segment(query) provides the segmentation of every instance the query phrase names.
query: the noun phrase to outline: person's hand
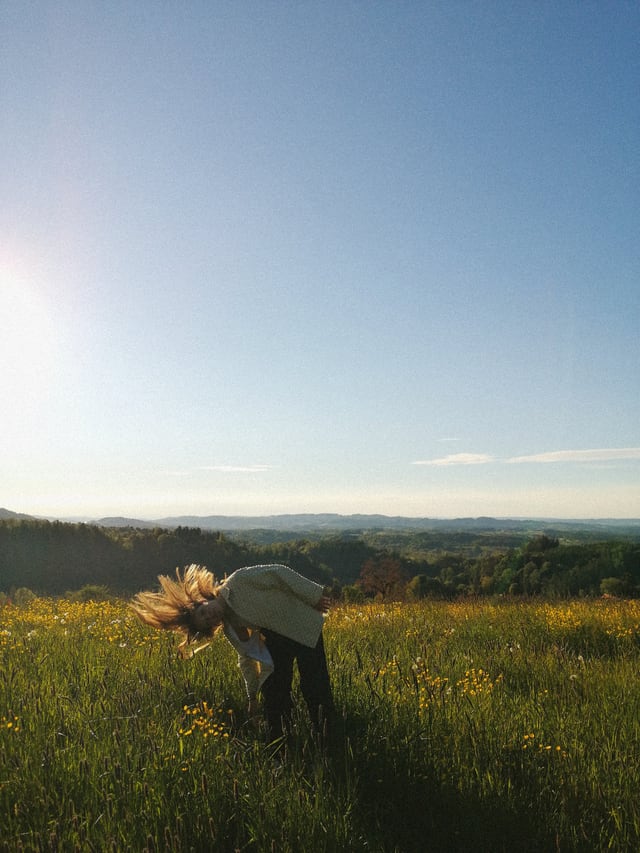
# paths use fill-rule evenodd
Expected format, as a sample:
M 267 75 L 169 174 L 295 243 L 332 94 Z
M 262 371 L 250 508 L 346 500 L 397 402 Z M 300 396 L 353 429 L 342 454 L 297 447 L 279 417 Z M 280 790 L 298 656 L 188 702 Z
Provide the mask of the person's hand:
M 260 724 L 260 712 L 259 703 L 257 698 L 253 698 L 249 700 L 248 707 L 248 711 L 249 721 L 254 728 L 258 728 Z
M 331 605 L 331 598 L 323 594 L 320 599 L 315 606 L 315 609 L 323 613 L 327 613 Z

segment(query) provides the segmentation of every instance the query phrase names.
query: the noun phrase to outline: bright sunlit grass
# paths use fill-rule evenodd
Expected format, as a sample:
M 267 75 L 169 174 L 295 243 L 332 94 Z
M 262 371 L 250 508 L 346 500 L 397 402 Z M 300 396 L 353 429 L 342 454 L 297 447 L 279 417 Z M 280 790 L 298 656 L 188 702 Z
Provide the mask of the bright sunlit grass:
M 327 754 L 316 749 L 302 715 L 291 747 L 281 761 L 246 722 L 242 684 L 231 647 L 218 637 L 207 652 L 186 663 L 175 658 L 175 638 L 150 631 L 133 620 L 123 603 L 81 603 L 37 599 L 24 608 L 4 607 L 0 620 L 0 850 L 324 850 L 632 850 L 640 843 L 639 721 L 640 603 L 610 600 L 549 603 L 474 602 L 371 605 L 336 608 L 327 619 L 326 644 L 342 726 Z

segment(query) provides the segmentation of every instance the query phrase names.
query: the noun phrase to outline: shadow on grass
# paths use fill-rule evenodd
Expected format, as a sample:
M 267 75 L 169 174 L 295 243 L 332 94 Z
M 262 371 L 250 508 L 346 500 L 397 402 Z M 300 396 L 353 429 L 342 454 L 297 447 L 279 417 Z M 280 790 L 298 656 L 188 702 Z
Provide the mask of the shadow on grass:
M 552 828 L 546 826 L 538 811 L 527 807 L 517 812 L 512 805 L 497 799 L 492 802 L 459 791 L 453 784 L 439 778 L 426 750 L 423 755 L 411 757 L 395 748 L 390 741 L 384 739 L 373 747 L 366 735 L 367 720 L 350 718 L 344 725 L 345 768 L 349 762 L 348 772 L 355 778 L 357 804 L 354 822 L 358 827 L 363 849 L 397 853 L 474 853 L 547 853 L 558 849 Z M 342 762 L 336 761 L 336 770 Z

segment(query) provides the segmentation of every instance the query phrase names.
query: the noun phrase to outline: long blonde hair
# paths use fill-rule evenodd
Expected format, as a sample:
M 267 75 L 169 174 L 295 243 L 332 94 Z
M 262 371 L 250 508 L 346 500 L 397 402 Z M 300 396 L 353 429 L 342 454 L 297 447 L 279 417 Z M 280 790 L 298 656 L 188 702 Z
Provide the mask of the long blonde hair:
M 193 613 L 196 606 L 206 600 L 216 597 L 221 586 L 216 580 L 213 574 L 203 566 L 192 564 L 181 570 L 176 568 L 176 579 L 162 574 L 158 578 L 161 588 L 160 592 L 140 592 L 131 600 L 130 607 L 142 622 L 154 628 L 182 632 L 186 637 L 178 649 L 182 656 L 190 657 L 206 645 L 186 654 L 187 646 L 197 638 L 198 633 L 193 624 Z

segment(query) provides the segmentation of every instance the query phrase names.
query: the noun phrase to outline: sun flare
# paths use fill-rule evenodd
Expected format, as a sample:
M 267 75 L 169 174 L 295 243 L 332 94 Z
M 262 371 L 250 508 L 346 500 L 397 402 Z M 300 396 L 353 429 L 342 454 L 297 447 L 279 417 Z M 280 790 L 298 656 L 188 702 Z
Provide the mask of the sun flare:
M 16 264 L 11 264 L 2 259 L 0 263 L 0 362 L 3 367 L 1 374 L 1 384 L 10 401 L 17 402 L 32 394 L 42 391 L 51 378 L 54 369 L 55 331 L 53 320 L 45 300 L 33 276 Z

